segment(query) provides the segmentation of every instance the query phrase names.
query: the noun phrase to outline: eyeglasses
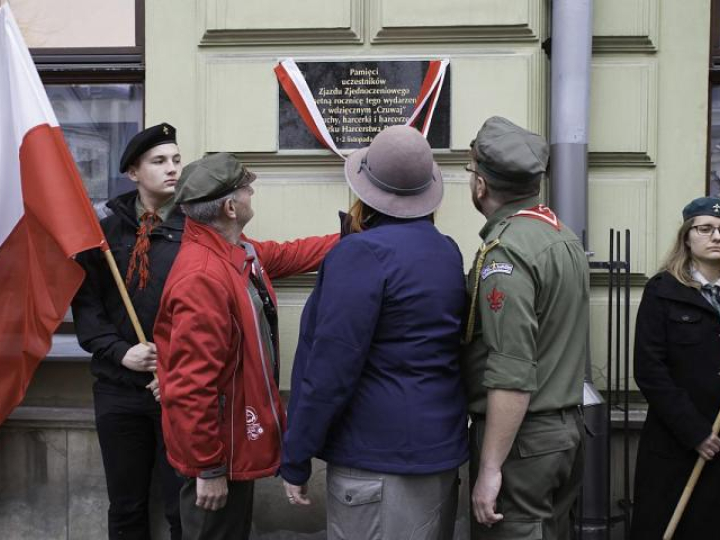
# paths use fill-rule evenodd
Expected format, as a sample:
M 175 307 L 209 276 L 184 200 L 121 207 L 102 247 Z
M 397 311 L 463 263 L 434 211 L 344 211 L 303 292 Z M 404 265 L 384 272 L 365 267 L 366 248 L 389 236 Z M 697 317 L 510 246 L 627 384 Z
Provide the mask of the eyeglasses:
M 715 226 L 708 224 L 704 224 L 700 225 L 692 226 L 691 229 L 695 229 L 698 235 L 703 236 L 710 236 L 716 231 L 720 232 L 720 226 Z
M 469 163 L 464 166 L 466 171 L 477 175 L 478 173 L 479 175 L 479 171 L 475 168 L 474 163 Z

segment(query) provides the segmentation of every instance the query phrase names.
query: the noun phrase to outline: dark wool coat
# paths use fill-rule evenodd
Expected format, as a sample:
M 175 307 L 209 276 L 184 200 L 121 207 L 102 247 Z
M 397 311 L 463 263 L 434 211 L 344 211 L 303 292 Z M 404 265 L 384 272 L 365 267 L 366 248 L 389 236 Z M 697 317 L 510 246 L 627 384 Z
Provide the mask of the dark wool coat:
M 100 381 L 114 385 L 144 387 L 153 379 L 151 373 L 131 371 L 120 364 L 128 349 L 139 342 L 103 254 L 98 248 L 77 255 L 77 260 L 84 268 L 86 277 L 72 304 L 74 323 L 80 345 L 92 354 L 91 372 Z M 149 280 L 145 289 L 137 290 L 137 272 L 128 291 L 147 339 L 152 341 L 153 327 L 165 281 L 179 249 L 182 238 L 185 216 L 176 208 L 168 218 L 151 232 L 149 255 Z M 109 201 L 107 205 L 114 213 L 100 222 L 122 277 L 125 277 L 136 238 L 138 223 L 135 208 L 137 192 L 133 191 Z
M 655 276 L 647 283 L 637 317 L 634 359 L 636 381 L 649 405 L 648 415 L 642 432 L 637 459 L 634 498 L 634 511 L 631 540 L 655 540 L 661 538 L 698 456 L 695 447 L 710 435 L 712 424 L 720 408 L 720 317 L 698 290 L 682 285 L 666 271 Z M 706 464 L 673 540 L 720 538 L 720 457 Z

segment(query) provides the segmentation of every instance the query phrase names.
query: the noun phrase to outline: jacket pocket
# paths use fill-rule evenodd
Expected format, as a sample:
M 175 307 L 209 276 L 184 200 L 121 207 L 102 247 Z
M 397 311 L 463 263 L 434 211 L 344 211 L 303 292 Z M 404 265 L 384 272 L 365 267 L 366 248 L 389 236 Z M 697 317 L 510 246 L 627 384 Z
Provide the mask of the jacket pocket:
M 689 309 L 671 309 L 668 314 L 668 341 L 672 343 L 684 344 L 699 343 L 702 339 L 702 315 L 696 311 Z

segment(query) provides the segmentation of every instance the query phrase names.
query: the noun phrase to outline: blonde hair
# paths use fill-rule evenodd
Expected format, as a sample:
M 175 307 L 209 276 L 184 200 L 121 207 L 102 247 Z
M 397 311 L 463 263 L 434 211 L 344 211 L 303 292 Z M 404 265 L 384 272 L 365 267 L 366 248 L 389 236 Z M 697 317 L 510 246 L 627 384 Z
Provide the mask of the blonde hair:
M 350 224 L 350 232 L 355 233 L 362 232 L 368 228 L 368 224 L 372 217 L 381 213 L 365 203 L 361 199 L 356 199 L 348 211 L 348 217 Z M 431 222 L 435 224 L 435 214 L 433 213 L 428 215 Z
M 350 231 L 353 233 L 361 232 L 366 229 L 365 224 L 370 217 L 376 212 L 374 209 L 367 205 L 360 199 L 356 199 L 349 209 L 348 214 L 350 221 Z
M 678 280 L 682 285 L 699 289 L 701 284 L 692 278 L 692 254 L 689 246 L 687 242 L 687 237 L 694 223 L 694 218 L 690 218 L 684 222 L 678 231 L 674 245 L 668 253 L 660 269 L 665 270 Z

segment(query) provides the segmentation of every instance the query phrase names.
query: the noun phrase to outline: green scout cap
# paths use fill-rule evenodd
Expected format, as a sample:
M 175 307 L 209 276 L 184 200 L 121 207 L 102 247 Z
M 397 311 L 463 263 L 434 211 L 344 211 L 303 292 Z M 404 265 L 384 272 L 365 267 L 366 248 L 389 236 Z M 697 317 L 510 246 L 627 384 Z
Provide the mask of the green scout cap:
M 707 216 L 720 217 L 720 198 L 714 197 L 702 197 L 695 199 L 685 206 L 682 212 L 684 221 L 699 216 Z
M 491 177 L 487 179 L 490 184 L 500 187 L 540 181 L 547 168 L 549 156 L 549 146 L 544 138 L 513 123 L 505 118 L 495 116 L 490 118 L 483 124 L 476 137 L 470 144 L 472 157 L 478 164 L 481 175 Z
M 229 153 L 216 153 L 204 157 L 191 163 L 184 167 L 176 187 L 174 199 L 175 204 L 181 204 L 201 202 L 216 200 L 229 194 L 241 187 L 250 184 L 257 176 L 248 170 L 235 156 Z

